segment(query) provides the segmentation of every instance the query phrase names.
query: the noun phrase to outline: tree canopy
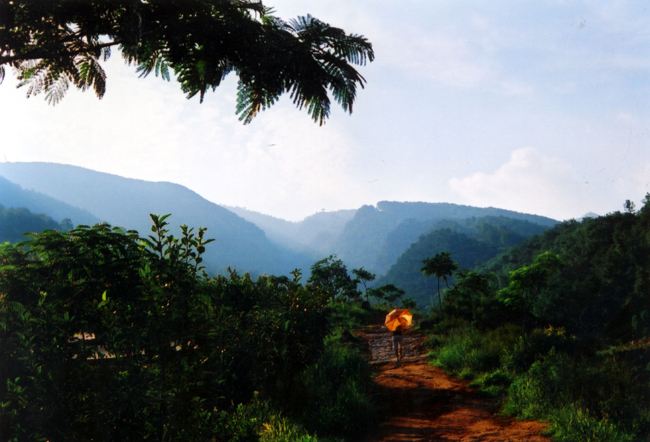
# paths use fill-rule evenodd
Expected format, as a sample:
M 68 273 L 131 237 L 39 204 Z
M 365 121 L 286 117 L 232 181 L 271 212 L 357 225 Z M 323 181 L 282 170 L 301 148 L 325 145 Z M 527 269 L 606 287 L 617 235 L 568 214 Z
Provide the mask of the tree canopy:
M 54 104 L 61 100 L 71 84 L 82 90 L 92 89 L 100 99 L 106 92 L 106 73 L 99 62 L 110 57 L 112 48 L 118 48 L 128 63 L 136 66 L 137 73 L 142 77 L 153 73 L 168 81 L 174 75 L 188 99 L 198 94 L 202 102 L 207 89 L 215 90 L 229 73 L 236 73 L 238 80 L 236 111 L 243 122 L 248 123 L 261 111 L 273 105 L 281 95 L 288 93 L 296 106 L 307 111 L 314 121 L 323 124 L 330 114 L 331 95 L 347 112 L 351 113 L 358 86 L 365 87 L 365 78 L 353 67 L 375 59 L 371 43 L 363 35 L 351 34 L 308 15 L 285 21 L 273 15 L 272 9 L 255 0 L 122 1 L 102 0 L 87 2 L 64 0 L 53 2 L 36 2 L 25 0 L 13 0 L 0 2 L 0 82 L 4 78 L 6 67 L 15 68 L 21 86 L 27 87 L 27 96 L 44 93 L 47 101 Z
M 442 302 L 440 292 L 440 279 L 442 278 L 445 282 L 447 284 L 448 279 L 458 267 L 456 263 L 453 261 L 449 252 L 440 252 L 433 256 L 424 260 L 421 270 L 422 273 L 428 276 L 435 275 L 438 282 L 437 289 L 439 305 L 442 309 Z

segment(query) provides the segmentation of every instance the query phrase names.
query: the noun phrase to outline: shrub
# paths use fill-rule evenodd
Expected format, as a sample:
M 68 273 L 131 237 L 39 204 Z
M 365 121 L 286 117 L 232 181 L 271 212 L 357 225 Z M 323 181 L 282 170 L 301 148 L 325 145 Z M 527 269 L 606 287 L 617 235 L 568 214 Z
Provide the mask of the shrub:
M 296 377 L 319 356 L 327 329 L 326 300 L 321 294 L 285 277 L 262 276 L 255 280 L 235 273 L 210 279 L 201 270 L 201 255 L 207 243 L 201 228 L 196 235 L 185 226 L 179 239 L 168 235 L 166 217 L 153 216 L 153 233 L 148 240 L 106 225 L 76 228 L 68 232 L 44 232 L 23 245 L 0 245 L 0 402 L 0 440 L 208 440 L 216 434 L 233 434 L 226 440 L 251 440 L 260 423 L 246 415 L 250 410 L 233 409 L 233 404 L 249 403 L 255 391 L 280 403 L 292 389 Z
M 319 359 L 307 368 L 300 377 L 299 386 L 292 401 L 295 411 L 302 419 L 307 428 L 320 434 L 349 437 L 361 435 L 375 420 L 375 409 L 370 396 L 371 382 L 370 369 L 368 363 L 358 350 L 347 344 L 342 343 L 335 334 L 326 339 L 325 348 Z
M 646 431 L 648 418 L 646 409 L 642 404 L 647 403 L 644 390 L 635 379 L 630 368 L 615 360 L 605 360 L 595 357 L 588 359 L 576 359 L 552 349 L 544 358 L 533 363 L 527 372 L 517 377 L 509 388 L 504 412 L 526 418 L 541 418 L 551 420 L 554 433 L 559 440 L 614 441 L 635 439 L 629 434 Z
M 317 442 L 318 438 L 308 433 L 299 426 L 285 417 L 275 414 L 270 416 L 262 426 L 260 433 L 259 431 L 260 442 Z
M 259 440 L 263 442 L 291 442 L 295 441 L 306 442 L 315 442 L 319 440 L 314 436 L 309 434 L 300 426 L 274 409 L 268 401 L 260 400 L 257 395 L 249 403 L 237 405 L 231 412 L 219 411 L 216 427 L 213 432 L 219 435 L 219 440 L 226 440 L 236 442 Z
M 501 367 L 497 369 L 480 375 L 470 384 L 472 387 L 479 388 L 481 392 L 493 397 L 504 395 L 513 380 L 511 373 Z
M 551 327 L 550 326 L 544 329 L 534 329 L 529 335 L 521 335 L 516 338 L 512 345 L 505 347 L 505 351 L 503 357 L 503 365 L 509 369 L 518 372 L 526 372 L 533 362 L 543 357 L 553 349 L 560 351 L 569 352 L 572 348 L 574 344 L 574 339 L 566 335 L 564 329 Z
M 607 419 L 598 419 L 594 417 L 587 411 L 575 405 L 569 405 L 561 408 L 552 414 L 552 420 L 551 431 L 555 440 L 562 442 L 572 442 L 576 441 L 587 442 L 624 442 L 636 440 L 634 436 L 621 430 L 615 425 Z
M 505 413 L 518 415 L 526 418 L 547 417 L 549 411 L 561 405 L 571 402 L 570 387 L 574 382 L 574 367 L 571 360 L 565 354 L 557 354 L 553 349 L 546 357 L 533 363 L 528 371 L 514 380 L 508 391 L 508 396 L 504 408 Z
M 444 342 L 435 353 L 435 363 L 457 374 L 462 372 L 469 377 L 474 377 L 481 373 L 489 372 L 499 367 L 504 347 L 508 346 L 513 341 L 518 329 L 512 326 L 505 326 L 485 332 L 472 328 L 464 328 L 450 333 Z

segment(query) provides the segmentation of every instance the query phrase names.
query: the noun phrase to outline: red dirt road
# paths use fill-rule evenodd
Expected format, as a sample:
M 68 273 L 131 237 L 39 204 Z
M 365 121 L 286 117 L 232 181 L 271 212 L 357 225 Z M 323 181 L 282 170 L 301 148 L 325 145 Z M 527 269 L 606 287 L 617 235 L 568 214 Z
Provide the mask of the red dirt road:
M 375 377 L 380 403 L 386 404 L 388 417 L 367 440 L 372 441 L 474 441 L 491 442 L 524 441 L 538 442 L 551 440 L 540 433 L 545 429 L 545 424 L 533 421 L 519 421 L 498 416 L 498 405 L 495 401 L 481 396 L 468 387 L 466 382 L 452 378 L 439 369 L 427 363 L 422 344 L 423 336 L 416 334 L 407 334 L 404 338 L 404 359 L 401 366 L 397 367 L 391 349 L 390 334 L 382 327 L 370 327 L 359 333 L 368 343 L 371 364 L 375 365 L 377 370 Z

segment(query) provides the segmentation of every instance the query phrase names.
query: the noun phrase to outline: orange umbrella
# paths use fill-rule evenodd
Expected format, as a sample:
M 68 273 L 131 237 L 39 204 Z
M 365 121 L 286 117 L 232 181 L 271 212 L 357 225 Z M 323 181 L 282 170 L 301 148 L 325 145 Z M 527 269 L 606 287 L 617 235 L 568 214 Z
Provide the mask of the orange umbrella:
M 395 309 L 386 315 L 385 322 L 386 327 L 391 331 L 395 331 L 399 325 L 402 329 L 409 328 L 412 324 L 412 313 L 407 309 Z

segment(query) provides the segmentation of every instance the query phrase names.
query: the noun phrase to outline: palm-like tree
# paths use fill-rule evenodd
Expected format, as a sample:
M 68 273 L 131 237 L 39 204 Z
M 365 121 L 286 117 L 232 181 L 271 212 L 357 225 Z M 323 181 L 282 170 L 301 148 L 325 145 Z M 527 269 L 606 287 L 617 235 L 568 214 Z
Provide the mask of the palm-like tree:
M 237 114 L 244 123 L 250 122 L 258 113 L 274 104 L 282 94 L 289 94 L 297 108 L 304 109 L 320 125 L 330 116 L 330 94 L 347 112 L 351 112 L 358 86 L 363 87 L 366 79 L 353 67 L 375 59 L 371 43 L 362 35 L 350 34 L 308 15 L 286 22 L 272 15 L 272 10 L 257 0 L 222 1 L 214 0 L 163 2 L 97 0 L 93 2 L 38 2 L 22 1 L 0 2 L 0 83 L 7 67 L 15 68 L 21 85 L 26 87 L 28 96 L 43 93 L 50 103 L 58 103 L 70 85 L 85 90 L 91 88 L 99 98 L 105 94 L 107 77 L 99 61 L 110 58 L 112 48 L 120 50 L 127 63 L 135 65 L 140 76 L 154 74 L 168 80 L 174 75 L 187 98 L 198 95 L 202 101 L 206 91 L 216 89 L 230 72 L 238 76 Z
M 437 280 L 437 291 L 440 309 L 442 308 L 440 288 L 440 280 L 443 279 L 448 288 L 448 279 L 458 267 L 456 263 L 452 260 L 451 255 L 447 252 L 440 252 L 434 256 L 426 259 L 423 262 L 423 266 L 420 271 L 427 276 L 436 276 Z M 433 296 L 431 299 L 431 307 L 433 304 Z

